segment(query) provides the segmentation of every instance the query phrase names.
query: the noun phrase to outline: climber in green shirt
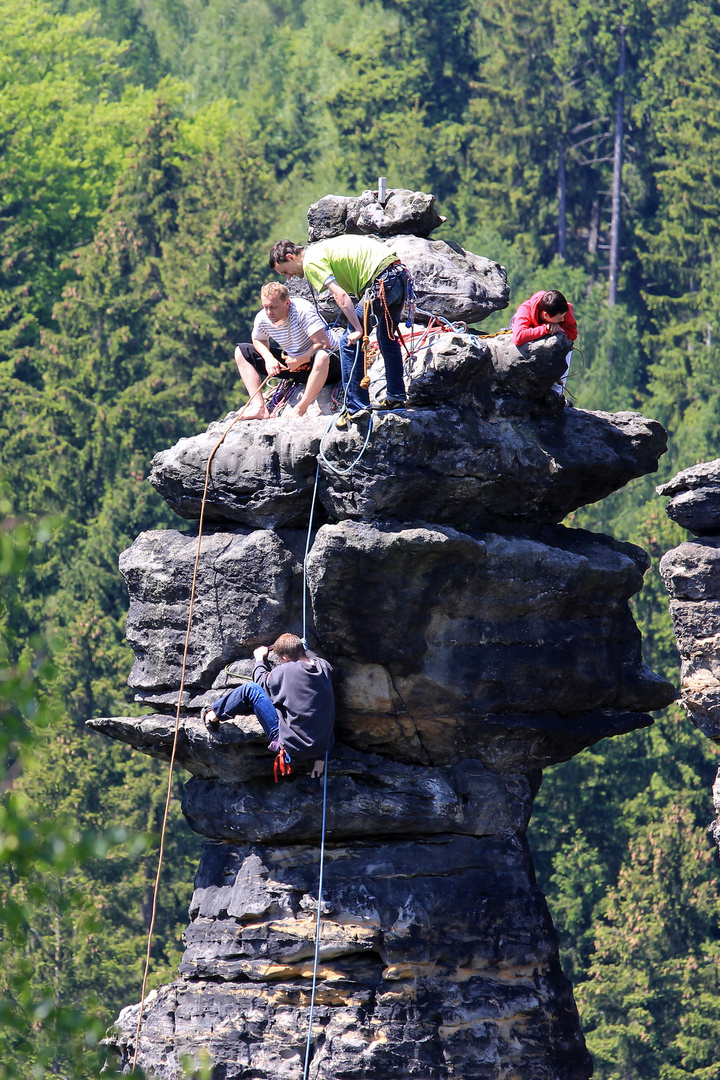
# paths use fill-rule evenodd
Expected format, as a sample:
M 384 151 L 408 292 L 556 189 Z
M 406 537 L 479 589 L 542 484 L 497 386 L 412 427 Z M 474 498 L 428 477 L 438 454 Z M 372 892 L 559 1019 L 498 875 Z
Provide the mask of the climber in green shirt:
M 366 236 L 344 235 L 315 243 L 303 248 L 288 240 L 278 241 L 270 251 L 269 267 L 287 278 L 294 276 L 305 278 L 316 291 L 329 290 L 349 324 L 340 345 L 346 408 L 352 413 L 369 407 L 369 394 L 359 383 L 364 372 L 359 344 L 363 335 L 362 322 L 365 305 L 369 304 L 377 322 L 377 341 L 386 366 L 386 397 L 373 407 L 380 409 L 404 408 L 406 401 L 401 350 L 397 331 L 408 289 L 409 273 L 401 264 L 396 254 L 378 240 Z

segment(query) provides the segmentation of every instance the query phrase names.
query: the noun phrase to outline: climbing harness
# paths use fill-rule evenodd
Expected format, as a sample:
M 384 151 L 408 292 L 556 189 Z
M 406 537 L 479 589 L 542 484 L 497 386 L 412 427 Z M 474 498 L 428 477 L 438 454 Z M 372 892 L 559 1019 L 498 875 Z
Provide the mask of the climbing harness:
M 364 293 L 363 318 L 363 377 L 360 382 L 361 388 L 368 389 L 370 385 L 369 369 L 371 367 L 368 326 L 371 313 L 377 325 L 381 317 L 383 319 L 387 336 L 392 341 L 403 338 L 398 328 L 394 327 L 386 294 L 386 272 L 390 270 L 406 271 L 404 303 L 408 306 L 408 325 L 411 326 L 415 310 L 415 296 L 412 276 L 408 268 L 398 261 L 385 269 L 370 285 Z M 380 315 L 375 315 L 372 308 L 377 301 L 380 307 Z

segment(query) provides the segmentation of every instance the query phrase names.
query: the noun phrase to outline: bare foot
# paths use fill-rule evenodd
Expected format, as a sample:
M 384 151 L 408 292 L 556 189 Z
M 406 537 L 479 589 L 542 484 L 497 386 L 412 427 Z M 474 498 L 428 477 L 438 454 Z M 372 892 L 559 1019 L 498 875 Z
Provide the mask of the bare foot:
M 271 415 L 266 407 L 264 405 L 250 412 L 246 412 L 245 409 L 241 409 L 240 412 L 241 419 L 246 420 L 256 420 L 269 419 Z

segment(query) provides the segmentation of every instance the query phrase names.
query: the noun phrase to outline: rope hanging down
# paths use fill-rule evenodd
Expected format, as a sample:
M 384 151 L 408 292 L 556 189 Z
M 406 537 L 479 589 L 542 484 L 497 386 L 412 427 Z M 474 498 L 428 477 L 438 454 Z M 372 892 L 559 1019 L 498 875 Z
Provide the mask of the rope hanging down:
M 368 445 L 373 428 L 373 422 L 372 413 L 369 413 L 368 428 L 362 448 L 347 468 L 339 468 L 328 460 L 325 453 L 325 441 L 331 429 L 339 418 L 333 415 L 321 439 L 318 452 L 319 459 L 315 482 L 315 491 L 317 488 L 320 460 L 329 471 L 339 476 L 345 476 L 352 472 L 362 457 Z M 359 360 L 361 343 L 357 340 L 354 360 L 343 396 L 343 402 L 340 417 L 347 417 L 347 393 Z M 315 501 L 315 492 L 313 496 L 313 508 Z
M 243 414 L 252 401 L 270 380 L 268 376 L 229 425 L 225 429 L 210 453 L 207 461 L 198 527 L 197 545 L 191 585 L 190 600 L 183 654 L 180 685 L 178 693 L 172 746 L 169 767 L 167 792 L 161 830 L 157 870 L 153 890 L 151 914 L 132 1066 L 132 1073 L 136 1069 L 139 1050 L 140 1036 L 150 962 L 151 949 L 157 911 L 157 906 L 172 788 L 172 781 L 178 741 L 180 716 L 186 673 L 204 521 L 211 466 L 216 453 L 235 424 L 244 419 Z M 323 778 L 323 797 L 317 922 L 309 1023 L 303 1080 L 307 1080 L 310 1056 L 312 1024 L 316 991 L 324 865 L 328 763 L 328 754 L 326 751 Z M 320 467 L 319 459 L 316 471 L 303 568 L 303 643 L 307 648 L 307 561 L 309 552 Z M 345 475 L 354 469 L 367 447 L 372 429 L 372 416 L 369 422 L 368 431 L 362 449 L 348 468 L 339 470 L 328 462 L 323 452 L 322 442 L 337 418 L 333 416 L 320 444 L 319 456 L 330 470 L 340 475 Z M 360 345 L 358 341 L 353 371 L 359 359 Z M 346 412 L 346 391 L 342 408 Z
M 318 901 L 312 983 L 306 1049 L 303 1076 L 303 1080 L 307 1080 L 310 1061 L 311 1042 L 317 980 L 317 973 L 319 958 L 320 924 L 322 908 L 324 865 L 326 822 L 327 788 L 328 762 L 329 752 L 326 750 L 323 778 L 323 794 L 319 877 L 318 892 Z
M 249 399 L 243 408 L 224 431 L 208 457 L 198 528 L 197 546 L 192 578 L 187 626 L 183 654 L 180 685 L 178 693 L 173 740 L 169 766 L 167 792 L 161 830 L 157 870 L 153 890 L 153 896 L 137 1028 L 132 1066 L 133 1073 L 137 1064 L 142 1019 L 150 961 L 152 941 L 156 919 L 160 877 L 163 863 L 166 831 L 172 790 L 172 781 L 178 741 L 181 706 L 184 689 L 197 579 L 206 502 L 212 461 L 217 451 L 234 425 L 244 418 L 243 414 L 255 396 L 260 392 L 269 380 L 269 376 Z

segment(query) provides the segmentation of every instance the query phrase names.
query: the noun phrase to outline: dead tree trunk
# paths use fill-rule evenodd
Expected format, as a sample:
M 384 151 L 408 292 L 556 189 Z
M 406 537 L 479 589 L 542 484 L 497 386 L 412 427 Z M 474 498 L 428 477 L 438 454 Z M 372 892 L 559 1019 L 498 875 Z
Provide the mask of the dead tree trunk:
M 557 252 L 559 257 L 564 260 L 566 256 L 566 174 L 565 151 L 565 141 L 562 135 L 558 144 L 558 170 L 557 185 L 558 207 L 558 247 Z
M 622 156 L 624 97 L 624 80 L 626 57 L 625 27 L 621 25 L 619 35 L 618 86 L 616 101 L 616 116 L 614 146 L 610 243 L 608 307 L 616 305 L 617 298 L 620 258 L 621 198 L 622 182 Z

